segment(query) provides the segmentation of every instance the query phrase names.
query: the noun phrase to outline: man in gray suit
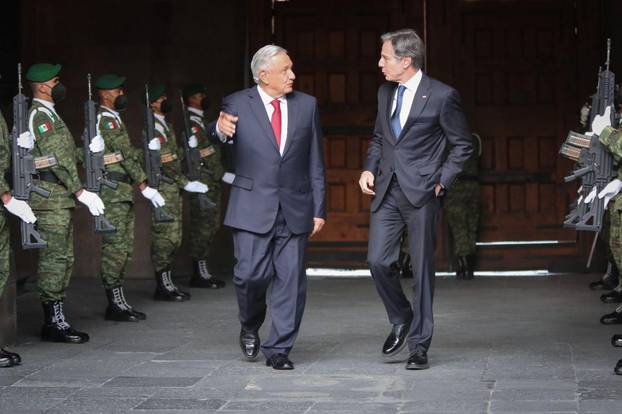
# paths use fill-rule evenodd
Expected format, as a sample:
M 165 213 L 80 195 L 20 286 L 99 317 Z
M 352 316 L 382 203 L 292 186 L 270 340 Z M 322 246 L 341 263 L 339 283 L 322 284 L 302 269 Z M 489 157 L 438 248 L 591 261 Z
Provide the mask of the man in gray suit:
M 406 29 L 382 35 L 381 57 L 378 64 L 387 80 L 378 90 L 378 112 L 373 135 L 359 183 L 363 193 L 372 196 L 368 252 L 368 261 L 377 290 L 385 306 L 392 329 L 381 350 L 384 356 L 396 355 L 407 343 L 410 353 L 406 369 L 425 369 L 429 367 L 427 353 L 432 338 L 433 324 L 432 308 L 435 270 L 435 240 L 436 220 L 440 206 L 439 199 L 450 186 L 472 151 L 471 135 L 457 92 L 450 87 L 423 74 L 424 44 L 414 30 Z M 399 253 L 400 238 L 405 228 L 408 234 L 413 276 L 413 297 L 412 306 L 404 294 L 396 267 Z M 447 142 L 453 146 L 446 155 Z
M 224 177 L 232 186 L 224 223 L 233 228 L 234 253 L 236 260 L 234 275 L 241 324 L 240 345 L 245 358 L 253 359 L 257 356 L 260 344 L 258 331 L 266 316 L 266 294 L 268 287 L 272 282 L 270 303 L 272 324 L 269 337 L 261 347 L 267 360 L 265 364 L 279 370 L 295 368 L 288 356 L 296 338 L 304 310 L 306 295 L 305 251 L 308 238 L 320 231 L 325 221 L 325 172 L 321 131 L 316 98 L 293 90 L 294 76 L 291 59 L 283 48 L 269 44 L 256 52 L 251 62 L 251 69 L 257 86 L 234 93 L 224 98 L 222 111 L 217 122 L 211 125 L 212 136 L 216 136 L 222 141 L 230 140 L 232 144 L 234 176 Z

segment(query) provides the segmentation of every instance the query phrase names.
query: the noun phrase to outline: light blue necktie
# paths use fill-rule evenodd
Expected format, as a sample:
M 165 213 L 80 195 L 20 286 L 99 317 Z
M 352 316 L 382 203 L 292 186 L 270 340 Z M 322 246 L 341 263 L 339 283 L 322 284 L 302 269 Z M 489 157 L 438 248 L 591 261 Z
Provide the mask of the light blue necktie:
M 395 135 L 396 139 L 400 139 L 399 138 L 402 128 L 400 121 L 400 115 L 403 98 L 404 93 L 407 88 L 403 85 L 399 85 L 397 95 L 397 100 L 395 110 L 392 115 L 390 121 L 391 127 Z

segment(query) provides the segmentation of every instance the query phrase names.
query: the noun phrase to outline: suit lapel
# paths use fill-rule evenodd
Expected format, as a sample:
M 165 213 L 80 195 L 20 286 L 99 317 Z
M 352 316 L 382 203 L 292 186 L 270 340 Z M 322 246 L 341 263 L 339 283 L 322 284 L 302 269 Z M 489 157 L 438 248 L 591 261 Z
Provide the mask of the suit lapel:
M 283 152 L 283 158 L 285 156 L 292 145 L 295 134 L 297 117 L 295 115 L 299 112 L 296 110 L 297 106 L 297 102 L 295 98 L 295 91 L 286 96 L 287 104 L 287 114 L 288 121 L 287 128 L 287 133 L 284 151 Z
M 419 116 L 423 110 L 426 104 L 429 99 L 430 93 L 430 83 L 429 78 L 425 75 L 423 75 L 419 85 L 416 92 L 407 120 L 403 127 L 401 132 L 400 137 L 403 137 L 405 133 Z
M 249 92 L 249 104 L 253 113 L 262 129 L 264 133 L 264 137 L 268 140 L 274 149 L 279 152 L 276 143 L 276 138 L 272 129 L 272 127 L 268 118 L 266 110 L 259 94 L 256 88 L 258 87 L 253 87 Z

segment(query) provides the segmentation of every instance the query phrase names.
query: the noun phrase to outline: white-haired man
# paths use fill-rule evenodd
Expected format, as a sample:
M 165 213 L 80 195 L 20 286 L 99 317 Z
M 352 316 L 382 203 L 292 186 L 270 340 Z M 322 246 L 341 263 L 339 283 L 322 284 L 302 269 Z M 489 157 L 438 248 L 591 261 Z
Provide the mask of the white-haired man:
M 244 356 L 250 360 L 258 355 L 260 344 L 258 332 L 266 316 L 266 291 L 272 282 L 270 306 L 272 322 L 269 337 L 261 347 L 269 366 L 278 370 L 295 368 L 288 355 L 293 346 L 302 319 L 306 296 L 305 251 L 308 237 L 320 231 L 325 221 L 325 187 L 322 139 L 317 104 L 314 97 L 293 90 L 294 75 L 292 62 L 285 49 L 269 44 L 257 51 L 251 62 L 251 69 L 257 86 L 231 94 L 223 99 L 223 108 L 217 121 L 210 126 L 212 136 L 232 143 L 234 174 L 228 180 L 232 186 L 224 223 L 233 229 L 235 263 L 234 274 L 241 326 L 240 343 Z

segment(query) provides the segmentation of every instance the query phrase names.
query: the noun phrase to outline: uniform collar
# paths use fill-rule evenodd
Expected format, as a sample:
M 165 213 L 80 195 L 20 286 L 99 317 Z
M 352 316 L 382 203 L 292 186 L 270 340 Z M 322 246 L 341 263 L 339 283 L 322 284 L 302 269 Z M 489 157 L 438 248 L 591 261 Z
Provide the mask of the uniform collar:
M 188 111 L 193 113 L 201 117 L 205 116 L 204 115 L 204 111 L 193 107 L 187 107 Z
M 102 105 L 101 106 L 102 109 L 107 111 L 111 113 L 117 118 L 119 117 L 119 112 L 116 111 L 106 106 Z
M 33 101 L 35 101 L 41 104 L 48 109 L 58 116 L 57 112 L 55 110 L 55 104 L 52 102 L 44 100 L 38 98 L 34 98 Z
M 167 125 L 166 120 L 164 115 L 159 115 L 161 114 L 154 113 L 154 117 L 161 123 L 166 126 Z

